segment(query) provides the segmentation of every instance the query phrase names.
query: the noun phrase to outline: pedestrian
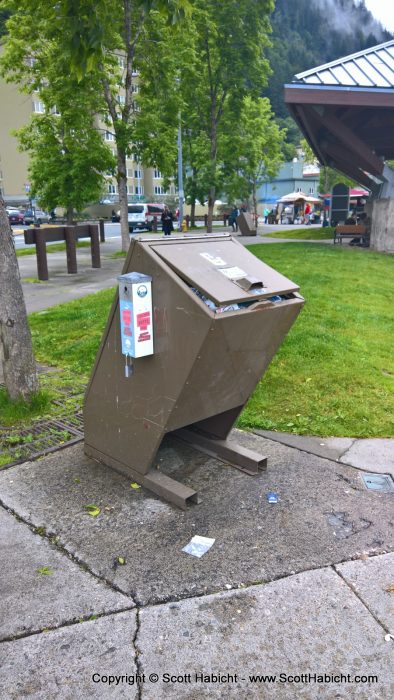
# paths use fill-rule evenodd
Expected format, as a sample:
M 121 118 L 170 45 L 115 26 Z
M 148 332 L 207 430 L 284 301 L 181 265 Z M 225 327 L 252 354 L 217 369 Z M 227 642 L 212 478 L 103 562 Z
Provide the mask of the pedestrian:
M 304 211 L 304 222 L 306 225 L 310 225 L 311 206 L 308 202 L 305 204 Z
M 268 217 L 270 213 L 270 211 L 266 206 L 264 209 L 263 215 L 264 213 L 264 224 L 268 224 Z
M 161 218 L 162 224 L 162 228 L 165 236 L 169 236 L 173 230 L 173 222 L 174 218 L 173 214 L 169 209 L 167 205 L 165 205 Z
M 239 216 L 239 210 L 235 205 L 229 215 L 229 224 L 231 225 L 233 233 L 238 231 L 237 217 Z

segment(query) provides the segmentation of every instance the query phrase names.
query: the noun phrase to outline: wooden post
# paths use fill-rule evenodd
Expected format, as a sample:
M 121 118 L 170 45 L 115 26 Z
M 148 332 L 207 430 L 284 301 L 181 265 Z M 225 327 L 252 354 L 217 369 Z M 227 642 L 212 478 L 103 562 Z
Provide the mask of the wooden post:
M 42 281 L 48 281 L 49 278 L 47 260 L 47 253 L 46 246 L 45 235 L 44 231 L 36 227 L 34 230 L 35 243 L 36 247 L 37 265 L 38 279 Z
M 152 228 L 153 232 L 157 232 L 157 218 L 155 215 L 153 218 L 153 223 Z
M 89 226 L 89 230 L 91 241 L 91 250 L 92 264 L 92 268 L 101 268 L 100 251 L 100 246 L 98 229 L 97 225 L 91 224 Z M 100 219 L 100 225 L 104 222 Z
M 67 272 L 70 274 L 76 274 L 77 272 L 76 244 L 75 226 L 65 226 L 64 229 L 66 244 L 67 266 Z
M 105 234 L 104 221 L 103 219 L 99 219 L 99 224 L 100 238 L 100 242 L 105 242 Z

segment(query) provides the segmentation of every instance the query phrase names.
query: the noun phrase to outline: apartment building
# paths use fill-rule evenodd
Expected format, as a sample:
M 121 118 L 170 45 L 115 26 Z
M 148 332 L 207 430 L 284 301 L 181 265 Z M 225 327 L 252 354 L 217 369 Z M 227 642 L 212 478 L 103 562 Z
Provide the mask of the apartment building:
M 32 111 L 39 109 L 39 105 L 34 103 L 39 101 L 33 100 L 31 96 L 19 92 L 16 85 L 0 79 L 0 191 L 7 204 L 17 205 L 27 203 L 29 195 L 28 168 L 28 155 L 19 151 L 17 138 L 10 133 L 16 129 L 20 128 L 29 121 Z
M 29 122 L 32 113 L 43 113 L 45 108 L 38 94 L 28 95 L 19 92 L 17 84 L 7 83 L 0 77 L 0 193 L 8 205 L 24 206 L 29 202 L 30 185 L 28 171 L 29 158 L 27 153 L 18 151 L 18 140 L 11 132 L 21 127 Z M 144 167 L 133 154 L 127 161 L 128 197 L 130 202 L 137 201 L 164 201 L 168 195 L 173 196 L 177 193 L 173 183 L 166 192 L 164 189 L 162 176 L 159 169 Z M 102 202 L 116 204 L 118 200 L 118 189 L 116 179 L 107 174 L 102 196 Z M 115 155 L 115 149 L 114 136 L 109 126 L 98 120 L 98 126 L 105 142 Z M 118 98 L 120 105 L 124 97 L 119 94 Z M 134 92 L 138 93 L 138 85 L 136 80 Z

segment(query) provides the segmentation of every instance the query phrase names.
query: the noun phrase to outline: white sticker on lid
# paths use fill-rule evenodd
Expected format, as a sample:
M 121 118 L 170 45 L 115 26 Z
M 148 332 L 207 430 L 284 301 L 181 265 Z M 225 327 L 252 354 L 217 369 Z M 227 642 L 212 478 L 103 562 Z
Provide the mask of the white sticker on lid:
M 236 266 L 232 267 L 221 268 L 219 271 L 220 272 L 228 278 L 228 279 L 233 280 L 239 279 L 244 277 L 248 274 L 245 271 L 240 268 Z
M 212 255 L 210 253 L 206 252 L 204 253 L 200 253 L 200 256 L 204 258 L 211 263 L 216 266 L 224 265 L 228 264 L 221 257 Z

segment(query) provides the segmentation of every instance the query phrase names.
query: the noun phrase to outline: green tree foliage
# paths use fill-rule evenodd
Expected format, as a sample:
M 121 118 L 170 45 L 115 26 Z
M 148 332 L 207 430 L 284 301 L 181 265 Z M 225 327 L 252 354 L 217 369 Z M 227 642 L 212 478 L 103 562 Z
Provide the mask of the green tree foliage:
M 319 189 L 322 194 L 325 194 L 331 192 L 334 185 L 341 182 L 351 188 L 359 186 L 354 180 L 352 180 L 338 171 L 327 166 L 323 166 L 320 170 L 320 176 Z
M 22 128 L 18 133 L 22 150 L 28 151 L 30 156 L 29 175 L 31 186 L 31 196 L 37 198 L 42 206 L 49 210 L 62 205 L 67 211 L 67 219 L 71 223 L 75 209 L 79 213 L 89 203 L 99 200 L 103 191 L 104 177 L 103 173 L 114 170 L 115 161 L 110 150 L 104 143 L 102 137 L 96 129 L 92 128 L 91 116 L 82 111 L 75 112 L 69 120 L 62 115 L 58 116 L 49 113 L 42 115 L 34 115 L 30 124 Z
M 97 200 L 102 194 L 106 172 L 114 169 L 115 162 L 111 152 L 104 142 L 102 136 L 95 127 L 95 115 L 103 106 L 97 82 L 86 78 L 78 82 L 75 76 L 69 74 L 69 55 L 59 49 L 60 32 L 53 27 L 49 29 L 41 16 L 38 30 L 32 30 L 14 13 L 8 24 L 10 32 L 3 61 L 3 65 L 7 76 L 18 80 L 23 91 L 34 95 L 36 101 L 41 103 L 44 113 L 32 115 L 31 122 L 16 133 L 20 140 L 21 149 L 28 151 L 30 156 L 29 173 L 31 184 L 31 194 L 39 199 L 41 205 L 49 209 L 59 206 L 66 207 L 69 220 L 73 218 L 73 210 L 81 211 L 89 202 Z M 47 35 L 47 42 L 38 44 L 44 31 Z M 31 42 L 31 53 L 27 52 Z
M 23 84 L 28 92 L 47 86 L 53 94 L 60 95 L 63 89 L 73 101 L 72 86 L 78 83 L 76 93 L 83 94 L 89 83 L 97 97 L 95 104 L 88 100 L 84 107 L 92 122 L 94 114 L 100 113 L 113 136 L 116 149 L 116 168 L 121 214 L 122 247 L 125 251 L 129 245 L 127 214 L 127 181 L 126 158 L 132 153 L 137 154 L 147 164 L 156 164 L 164 173 L 173 170 L 176 139 L 177 116 L 176 85 L 174 78 L 180 56 L 174 50 L 174 23 L 181 14 L 185 15 L 190 9 L 189 0 L 119 0 L 111 4 L 106 0 L 60 0 L 56 3 L 46 0 L 11 0 L 13 14 L 8 23 L 9 32 L 2 64 L 7 78 Z M 136 77 L 138 72 L 142 92 L 136 94 Z M 62 62 L 64 70 L 58 70 L 57 77 L 52 69 L 52 61 L 59 69 Z
M 6 24 L 6 23 L 12 12 L 8 9 L 0 9 L 0 37 L 7 33 Z
M 282 162 L 282 154 L 281 149 L 284 138 L 286 132 L 280 130 L 274 119 L 268 98 L 252 98 L 246 95 L 239 113 L 231 115 L 230 122 L 220 142 L 219 150 L 223 152 L 223 190 L 231 201 L 252 199 L 254 215 L 257 221 L 257 189 L 265 182 L 275 177 Z
M 215 198 L 223 183 L 223 172 L 219 148 L 221 137 L 228 127 L 231 114 L 238 120 L 245 96 L 258 97 L 269 73 L 268 63 L 264 55 L 269 29 L 268 17 L 273 8 L 273 2 L 269 0 L 254 2 L 250 0 L 223 0 L 219 4 L 214 0 L 195 0 L 193 13 L 189 27 L 190 66 L 182 70 L 182 93 L 187 109 L 182 112 L 183 128 L 191 132 L 193 140 L 193 149 L 190 155 L 190 166 L 198 178 L 198 183 L 189 180 L 189 188 L 200 189 L 203 183 L 208 201 L 208 225 L 210 230 Z

